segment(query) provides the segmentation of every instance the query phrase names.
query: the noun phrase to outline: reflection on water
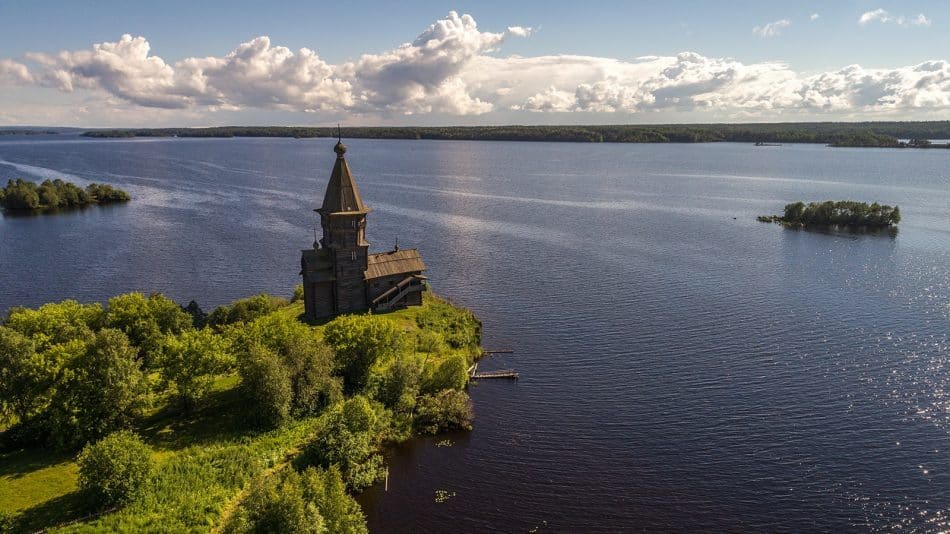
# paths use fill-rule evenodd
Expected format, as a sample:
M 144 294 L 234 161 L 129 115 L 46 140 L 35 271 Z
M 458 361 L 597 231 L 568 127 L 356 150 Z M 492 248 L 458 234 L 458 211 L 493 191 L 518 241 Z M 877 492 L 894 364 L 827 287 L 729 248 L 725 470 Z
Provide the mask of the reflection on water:
M 518 383 L 484 383 L 472 389 L 477 417 L 475 431 L 451 437 L 451 448 L 427 438 L 391 450 L 389 490 L 376 486 L 362 497 L 372 528 L 377 532 L 498 531 L 614 532 L 629 530 L 947 530 L 950 505 L 950 327 L 950 188 L 946 178 L 947 152 L 785 146 L 766 151 L 746 145 L 634 145 L 352 140 L 348 157 L 370 207 L 368 238 L 376 251 L 398 243 L 422 248 L 435 290 L 473 309 L 484 320 L 485 346 L 516 349 L 515 354 L 482 365 L 518 368 Z M 299 250 L 313 241 L 314 213 L 332 164 L 332 140 L 249 139 L 83 140 L 60 136 L 55 140 L 0 140 L 0 177 L 112 182 L 135 197 L 129 205 L 40 217 L 0 217 L 0 309 L 64 298 L 99 300 L 129 290 L 161 291 L 184 303 L 194 298 L 206 308 L 260 291 L 288 294 L 297 280 Z M 844 198 L 901 205 L 901 231 L 882 235 L 791 230 L 754 221 L 760 213 L 777 213 L 790 200 Z M 455 492 L 456 497 L 436 504 L 435 491 Z

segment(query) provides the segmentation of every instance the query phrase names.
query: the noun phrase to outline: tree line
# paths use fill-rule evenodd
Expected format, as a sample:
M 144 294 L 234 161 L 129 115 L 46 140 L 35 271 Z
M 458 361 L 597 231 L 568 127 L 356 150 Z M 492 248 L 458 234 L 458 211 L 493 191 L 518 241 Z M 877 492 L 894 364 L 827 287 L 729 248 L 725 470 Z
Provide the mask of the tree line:
M 59 179 L 42 181 L 39 185 L 34 182 L 17 179 L 12 179 L 7 181 L 6 187 L 0 188 L 0 206 L 6 210 L 23 211 L 49 210 L 79 208 L 95 204 L 103 205 L 107 204 L 128 202 L 131 198 L 127 192 L 106 184 L 91 183 L 84 189 L 72 183 Z
M 349 138 L 392 139 L 538 141 L 637 143 L 755 142 L 776 143 L 816 143 L 844 146 L 894 147 L 915 146 L 902 143 L 898 139 L 950 139 L 950 121 L 931 121 L 927 122 L 798 123 L 625 125 L 558 125 L 554 126 L 536 125 L 415 127 L 346 127 L 339 130 L 342 135 Z M 228 126 L 226 127 L 89 130 L 82 135 L 94 137 L 336 137 L 339 129 L 329 127 Z

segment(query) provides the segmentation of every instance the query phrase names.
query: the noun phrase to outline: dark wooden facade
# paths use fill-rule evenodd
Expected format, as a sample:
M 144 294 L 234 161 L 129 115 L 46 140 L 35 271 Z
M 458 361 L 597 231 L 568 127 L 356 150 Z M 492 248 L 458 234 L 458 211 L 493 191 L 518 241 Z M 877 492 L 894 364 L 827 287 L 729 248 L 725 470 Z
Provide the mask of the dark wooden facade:
M 364 205 L 345 157 L 346 147 L 339 141 L 334 148 L 337 156 L 321 207 L 315 210 L 320 216 L 323 238 L 310 249 L 302 251 L 301 263 L 306 314 L 314 319 L 341 313 L 358 312 L 371 308 L 383 310 L 404 306 L 421 304 L 421 292 L 425 290 L 424 264 L 417 249 L 410 249 L 368 254 L 369 244 L 366 240 L 366 216 L 371 210 Z

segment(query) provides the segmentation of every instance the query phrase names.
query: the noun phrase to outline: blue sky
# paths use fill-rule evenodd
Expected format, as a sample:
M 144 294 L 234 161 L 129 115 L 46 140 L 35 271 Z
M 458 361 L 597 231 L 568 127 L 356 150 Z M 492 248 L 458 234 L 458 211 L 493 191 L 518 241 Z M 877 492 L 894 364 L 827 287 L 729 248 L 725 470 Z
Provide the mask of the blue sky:
M 369 124 L 453 124 L 908 119 L 950 118 L 950 67 L 944 60 L 950 39 L 950 2 L 699 2 L 422 2 L 209 2 L 9 1 L 0 2 L 0 124 L 64 124 L 90 126 L 245 124 L 317 124 L 338 122 Z M 217 58 L 198 65 L 188 59 Z

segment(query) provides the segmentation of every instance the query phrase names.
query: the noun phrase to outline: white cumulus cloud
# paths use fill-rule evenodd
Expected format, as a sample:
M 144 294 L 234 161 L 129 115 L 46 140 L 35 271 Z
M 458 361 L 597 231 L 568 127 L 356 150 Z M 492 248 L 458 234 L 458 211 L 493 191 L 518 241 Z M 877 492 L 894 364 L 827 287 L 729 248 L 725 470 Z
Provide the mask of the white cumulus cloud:
M 768 23 L 762 26 L 755 26 L 752 31 L 755 34 L 761 37 L 771 37 L 780 35 L 782 30 L 790 26 L 791 25 L 791 21 L 787 19 L 783 19 Z
M 63 93 L 55 108 L 120 122 L 123 117 L 154 118 L 175 122 L 176 116 L 211 123 L 210 117 L 232 117 L 258 110 L 321 113 L 325 116 L 356 115 L 364 122 L 391 123 L 406 115 L 429 115 L 458 123 L 457 117 L 484 115 L 498 121 L 509 121 L 516 114 L 609 114 L 620 117 L 749 118 L 928 117 L 937 112 L 950 116 L 950 64 L 942 59 L 891 69 L 875 69 L 854 65 L 831 71 L 803 74 L 780 62 L 743 62 L 735 58 L 711 57 L 694 52 L 629 59 L 561 54 L 527 57 L 497 54 L 508 38 L 530 36 L 532 29 L 513 25 L 500 32 L 483 31 L 472 17 L 452 12 L 424 29 L 415 40 L 379 53 L 368 53 L 346 62 L 331 65 L 311 49 L 290 50 L 262 35 L 238 45 L 228 54 L 169 61 L 153 54 L 146 38 L 123 35 L 118 41 L 95 44 L 89 49 L 47 54 L 37 53 L 14 59 L 0 59 L 0 84 L 42 88 Z M 38 108 L 23 108 L 0 102 L 0 113 L 29 123 L 29 116 L 44 117 Z M 918 24 L 877 10 L 864 23 Z M 791 23 L 782 19 L 759 28 L 761 36 L 774 35 Z
M 924 27 L 930 27 L 931 21 L 923 14 L 919 14 L 915 17 L 908 18 L 903 15 L 893 16 L 886 10 L 879 8 L 874 10 L 863 13 L 858 20 L 859 25 L 865 26 L 875 22 L 884 24 L 889 23 L 893 23 L 903 27 L 919 26 Z

